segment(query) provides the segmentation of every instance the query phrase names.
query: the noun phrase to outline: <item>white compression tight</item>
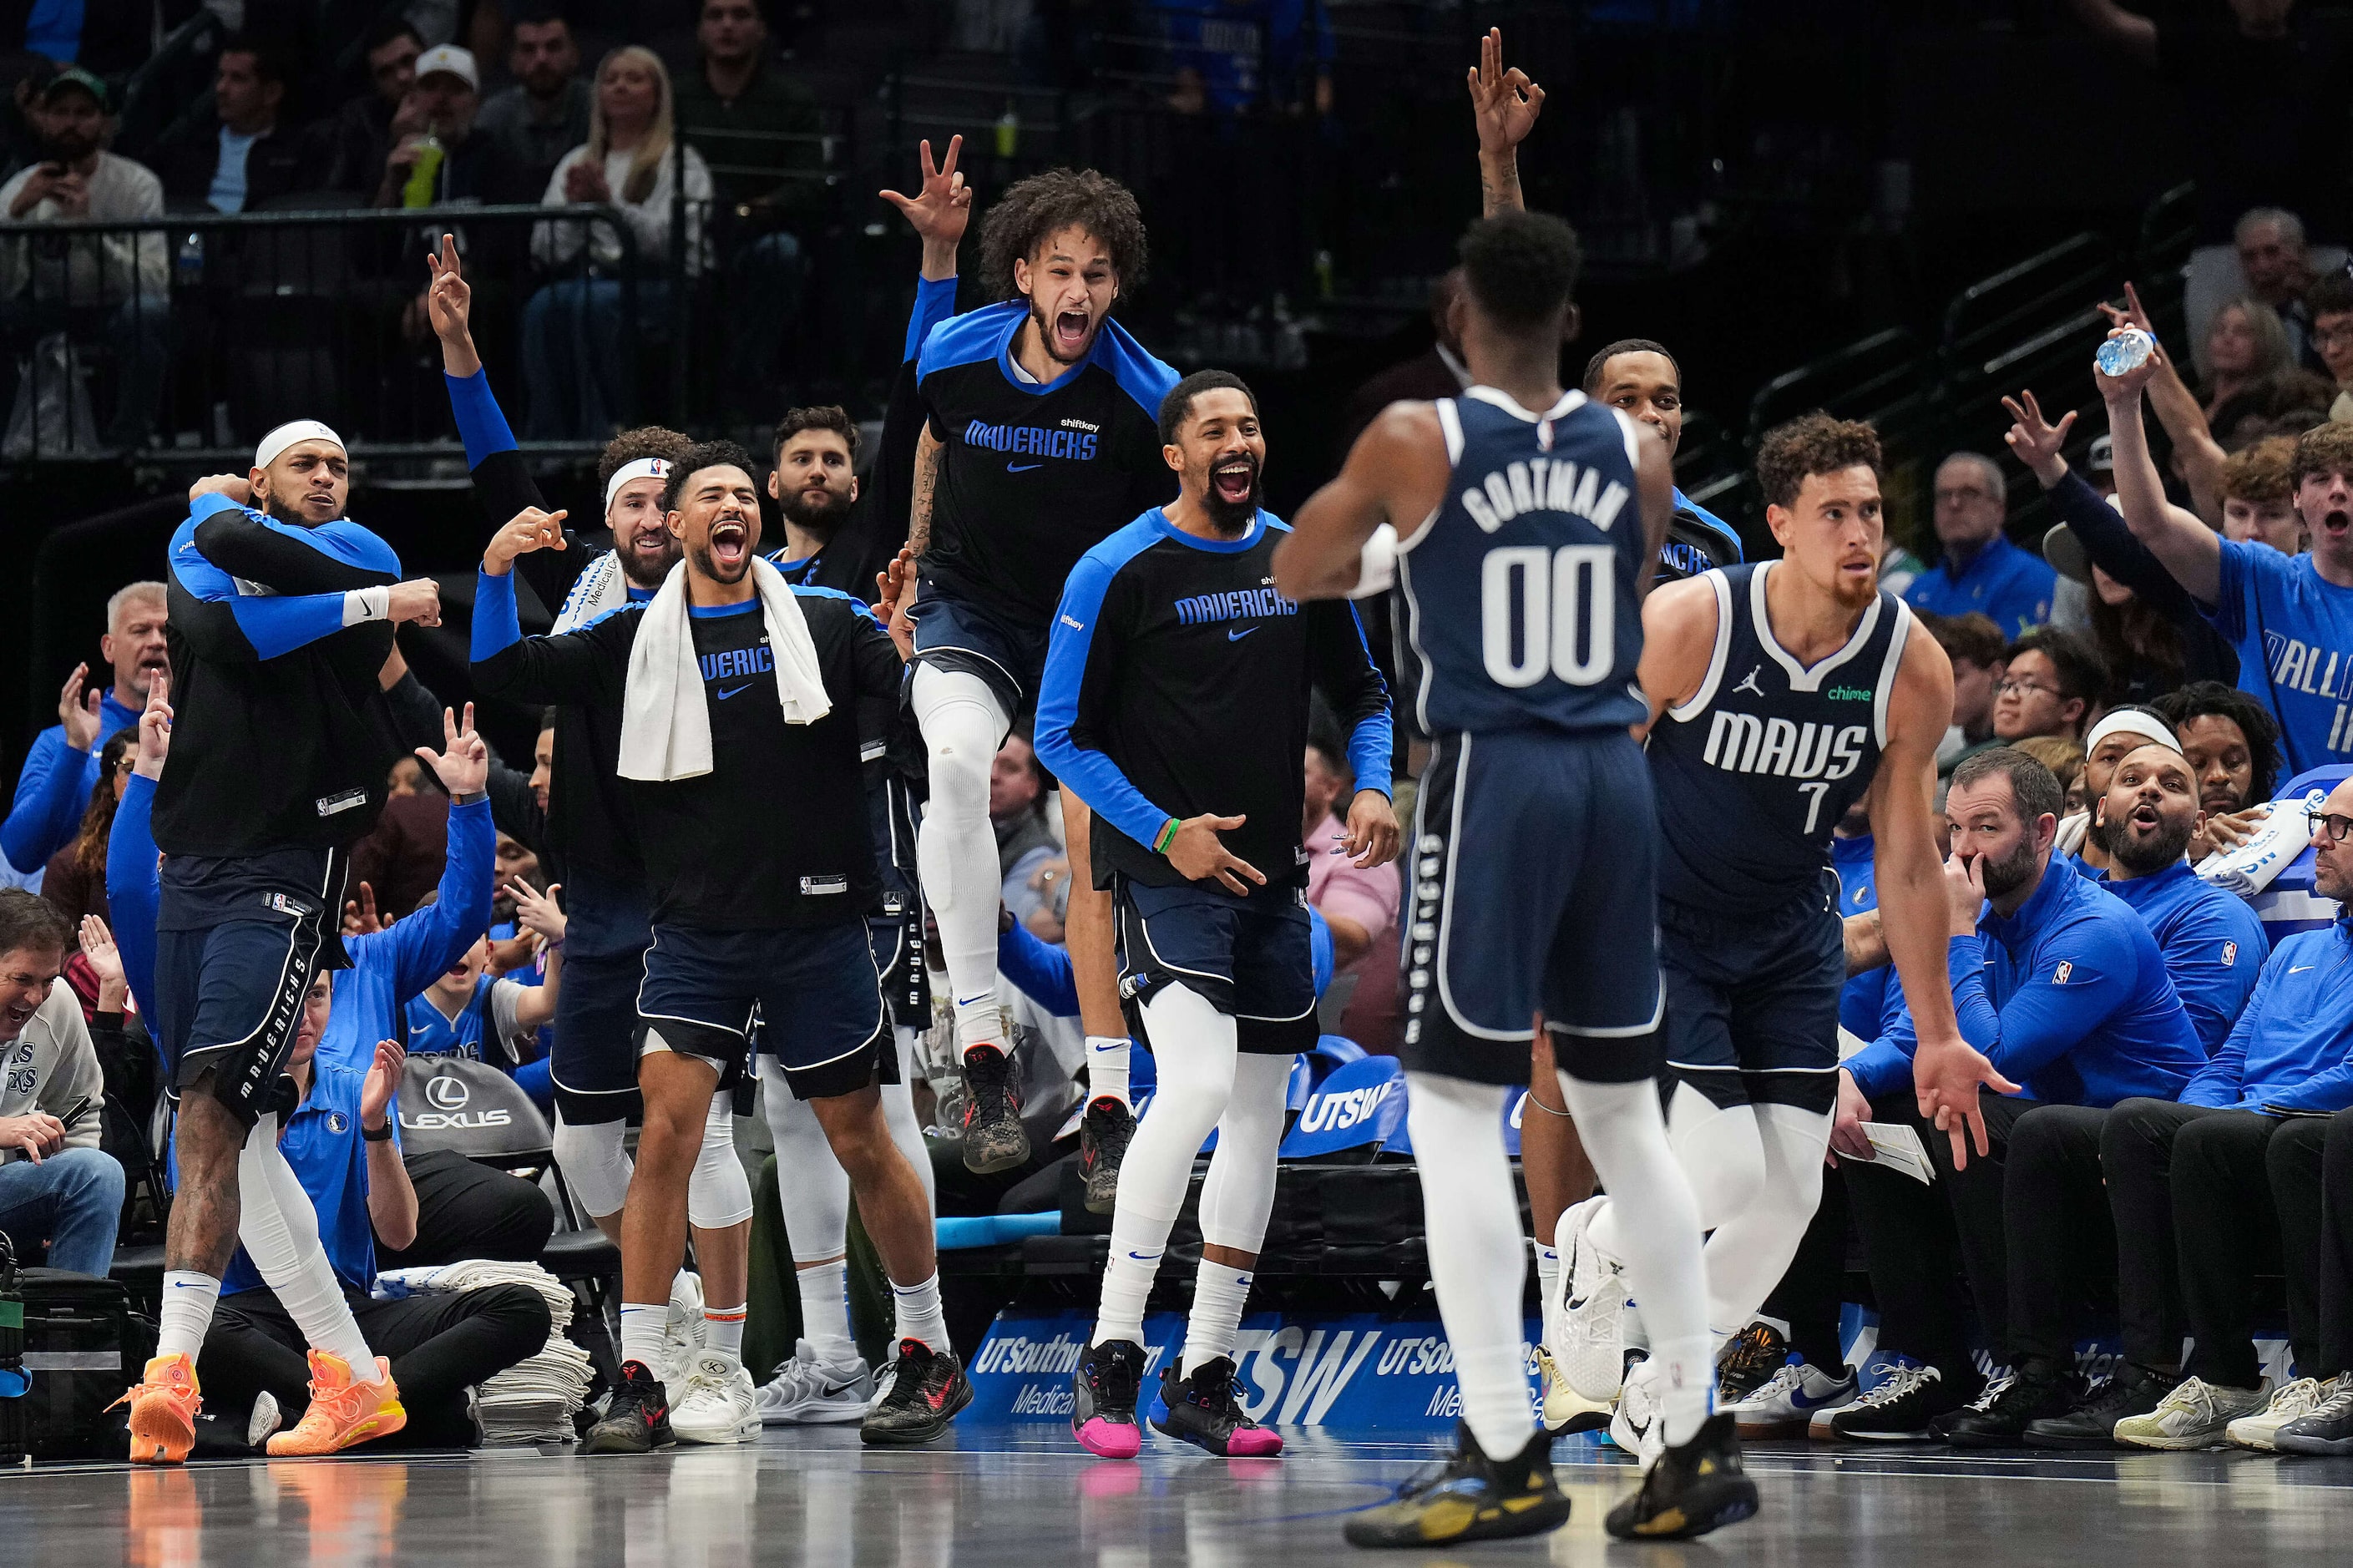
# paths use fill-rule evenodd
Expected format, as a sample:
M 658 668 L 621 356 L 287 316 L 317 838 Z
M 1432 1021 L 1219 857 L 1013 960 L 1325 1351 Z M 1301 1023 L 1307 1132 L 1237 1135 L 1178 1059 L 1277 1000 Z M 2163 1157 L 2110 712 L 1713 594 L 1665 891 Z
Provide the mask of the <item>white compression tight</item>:
M 1112 1339 L 1139 1340 L 1144 1305 L 1188 1186 L 1194 1158 L 1213 1128 L 1219 1134 L 1201 1197 L 1201 1220 L 1204 1242 L 1255 1255 L 1262 1242 L 1273 1199 L 1276 1148 L 1281 1139 L 1291 1058 L 1239 1053 L 1236 1020 L 1181 984 L 1162 988 L 1143 1008 L 1160 1075 L 1151 1114 L 1139 1123 L 1121 1170 L 1110 1261 L 1103 1281 L 1101 1316 L 1092 1343 Z
M 262 1115 L 249 1133 L 238 1160 L 239 1239 L 262 1278 L 313 1347 L 344 1359 L 356 1379 L 374 1384 L 382 1376 L 320 1240 L 314 1204 L 279 1148 L 279 1117 L 273 1112 Z
M 626 1148 L 626 1121 L 618 1120 L 582 1126 L 569 1122 L 559 1107 L 554 1138 L 554 1155 L 566 1184 L 592 1219 L 607 1220 L 623 1209 L 633 1173 L 633 1163 Z
M 1770 1103 L 1719 1109 L 1688 1083 L 1677 1086 L 1666 1115 L 1670 1144 L 1691 1185 L 1703 1228 L 1711 1233 L 1703 1253 L 1709 1294 L 1708 1328 L 1719 1342 L 1747 1325 L 1786 1271 L 1819 1205 L 1831 1117 Z M 1604 1246 L 1620 1233 L 1615 1223 L 1595 1238 Z
M 1425 1153 L 1419 1163 L 1430 1274 L 1454 1359 L 1464 1421 L 1484 1453 L 1500 1461 L 1520 1454 L 1535 1434 L 1521 1348 L 1525 1250 L 1518 1225 L 1517 1202 L 1501 1131 L 1507 1089 L 1441 1075 L 1413 1071 L 1408 1075 L 1408 1121 L 1413 1146 Z M 1440 1149 L 1447 1152 L 1443 1160 L 1428 1157 Z
M 990 769 L 1010 721 L 986 681 L 976 675 L 924 662 L 913 669 L 910 697 L 928 752 L 929 798 L 918 834 L 918 862 L 925 898 L 934 914 L 953 996 L 960 1004 L 956 1009 L 959 1047 L 979 1043 L 977 1019 L 993 1016 L 1000 876 L 996 842 L 987 810 Z

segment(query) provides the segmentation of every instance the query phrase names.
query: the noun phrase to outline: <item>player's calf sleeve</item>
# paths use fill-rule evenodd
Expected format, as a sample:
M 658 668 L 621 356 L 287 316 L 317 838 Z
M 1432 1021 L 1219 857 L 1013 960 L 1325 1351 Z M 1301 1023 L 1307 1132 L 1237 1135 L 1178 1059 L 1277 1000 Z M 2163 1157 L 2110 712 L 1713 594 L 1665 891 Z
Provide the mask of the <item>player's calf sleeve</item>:
M 960 1046 L 975 1044 L 994 1016 L 997 916 L 1001 884 L 995 837 L 987 814 L 989 772 L 1008 721 L 992 692 L 977 676 L 925 664 L 913 670 L 910 701 L 925 740 L 930 794 L 918 833 L 917 855 L 924 893 L 935 917 L 957 1016 Z
M 838 1258 L 845 1253 L 849 1184 L 812 1109 L 791 1096 L 780 1070 L 763 1058 L 763 1103 L 775 1146 L 780 1209 L 790 1250 L 797 1263 Z
M 1610 1196 L 1610 1233 L 1599 1243 L 1620 1258 L 1649 1336 L 1651 1355 L 1660 1373 L 1659 1395 L 1667 1442 L 1686 1443 L 1706 1417 L 1714 1383 L 1713 1342 L 1707 1331 L 1706 1283 L 1702 1265 L 1699 1209 L 1669 1143 L 1654 1080 L 1598 1084 L 1559 1074 L 1559 1081 L 1588 1155 Z M 1423 1144 L 1416 1129 L 1416 1148 L 1443 1146 Z
M 1738 1332 L 1757 1314 L 1793 1261 L 1821 1198 L 1825 1152 L 1832 1117 L 1784 1105 L 1764 1104 L 1754 1107 L 1754 1121 L 1758 1132 L 1763 1169 L 1753 1196 L 1734 1216 L 1715 1226 L 1703 1251 L 1710 1294 L 1709 1328 L 1719 1340 Z
M 634 1168 L 625 1145 L 626 1121 L 617 1120 L 578 1127 L 567 1121 L 559 1107 L 554 1136 L 554 1157 L 574 1196 L 592 1219 L 607 1219 L 624 1207 Z
M 312 1347 L 344 1359 L 356 1380 L 374 1383 L 383 1375 L 353 1316 L 320 1238 L 314 1204 L 278 1147 L 279 1118 L 270 1112 L 259 1118 L 238 1158 L 239 1239 L 259 1272 Z
M 1704 1231 L 1727 1224 L 1758 1196 L 1766 1179 L 1766 1159 L 1754 1107 L 1745 1103 L 1721 1109 L 1688 1082 L 1676 1085 L 1665 1114 L 1669 1143 L 1688 1181 Z
M 749 1182 L 733 1142 L 733 1091 L 715 1093 L 708 1111 L 702 1143 L 688 1184 L 688 1210 L 690 1224 L 700 1229 L 718 1230 L 750 1220 L 754 1208 Z
M 1409 1072 L 1408 1117 L 1422 1188 L 1430 1275 L 1455 1361 L 1464 1421 L 1486 1455 L 1499 1459 L 1517 1455 L 1535 1434 L 1521 1348 L 1525 1255 L 1518 1223 L 1516 1196 L 1501 1132 L 1506 1089 L 1430 1073 Z

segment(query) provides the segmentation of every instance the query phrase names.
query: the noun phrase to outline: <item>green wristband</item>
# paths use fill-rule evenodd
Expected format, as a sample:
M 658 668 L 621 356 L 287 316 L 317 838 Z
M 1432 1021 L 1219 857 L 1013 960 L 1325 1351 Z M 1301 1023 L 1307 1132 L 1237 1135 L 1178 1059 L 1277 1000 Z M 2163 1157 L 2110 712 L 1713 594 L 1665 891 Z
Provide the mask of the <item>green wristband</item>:
M 1172 816 L 1165 825 L 1163 829 L 1155 839 L 1153 847 L 1155 854 L 1165 855 L 1176 837 L 1179 825 L 1178 819 Z

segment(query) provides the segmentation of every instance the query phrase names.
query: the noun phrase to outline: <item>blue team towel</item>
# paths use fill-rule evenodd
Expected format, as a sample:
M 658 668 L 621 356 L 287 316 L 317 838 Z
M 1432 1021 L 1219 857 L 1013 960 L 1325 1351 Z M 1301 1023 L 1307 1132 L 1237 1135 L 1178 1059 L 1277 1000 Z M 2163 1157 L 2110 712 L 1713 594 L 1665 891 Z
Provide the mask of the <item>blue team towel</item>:
M 967 1249 L 1011 1243 L 1028 1236 L 1060 1235 L 1061 1218 L 1059 1211 L 1008 1215 L 944 1216 L 935 1220 L 935 1247 L 940 1250 Z

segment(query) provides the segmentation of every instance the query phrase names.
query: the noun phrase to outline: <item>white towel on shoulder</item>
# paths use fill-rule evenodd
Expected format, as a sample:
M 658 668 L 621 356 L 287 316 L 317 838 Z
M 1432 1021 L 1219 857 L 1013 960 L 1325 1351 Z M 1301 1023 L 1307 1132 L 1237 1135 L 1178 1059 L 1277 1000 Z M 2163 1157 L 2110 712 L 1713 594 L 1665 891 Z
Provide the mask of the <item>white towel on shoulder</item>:
M 627 678 L 617 771 L 622 777 L 647 782 L 670 782 L 709 774 L 713 768 L 709 710 L 694 645 L 686 589 L 687 566 L 680 563 L 645 609 L 634 642 Z M 774 565 L 754 555 L 752 575 L 772 656 L 779 701 L 786 723 L 808 724 L 821 720 L 831 710 L 813 641 L 793 590 Z

